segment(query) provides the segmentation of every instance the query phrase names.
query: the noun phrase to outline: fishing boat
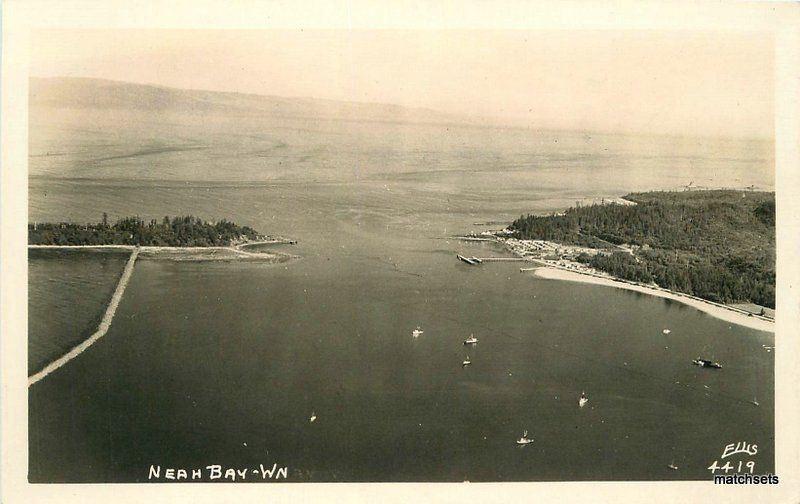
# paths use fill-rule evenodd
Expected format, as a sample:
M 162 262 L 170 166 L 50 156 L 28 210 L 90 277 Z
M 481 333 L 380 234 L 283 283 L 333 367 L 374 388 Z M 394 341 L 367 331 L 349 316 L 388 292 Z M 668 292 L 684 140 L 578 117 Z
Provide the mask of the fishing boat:
M 463 344 L 466 345 L 472 345 L 477 343 L 478 341 L 478 339 L 474 337 L 474 334 L 471 334 L 471 335 L 468 339 L 464 340 Z
M 584 407 L 584 405 L 588 402 L 588 398 L 586 397 L 585 392 L 582 392 L 580 396 L 579 401 L 578 403 L 580 408 Z
M 412 331 L 412 336 L 415 338 L 417 338 L 425 332 L 419 328 L 421 327 L 417 326 L 417 328 Z
M 712 361 L 698 357 L 691 362 L 696 365 L 702 367 L 706 367 L 716 369 L 720 369 L 723 367 L 720 363 Z
M 525 430 L 521 438 L 519 438 L 516 442 L 517 445 L 527 445 L 532 443 L 534 439 L 529 439 L 527 436 L 529 431 Z

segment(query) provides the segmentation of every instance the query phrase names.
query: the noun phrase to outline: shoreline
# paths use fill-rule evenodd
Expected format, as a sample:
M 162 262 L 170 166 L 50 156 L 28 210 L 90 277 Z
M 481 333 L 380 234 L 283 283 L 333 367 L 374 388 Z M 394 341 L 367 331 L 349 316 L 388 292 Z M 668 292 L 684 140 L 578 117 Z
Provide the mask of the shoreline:
M 642 293 L 661 298 L 668 299 L 687 305 L 718 319 L 738 325 L 761 331 L 775 333 L 775 323 L 756 316 L 749 316 L 733 308 L 665 289 L 651 287 L 619 280 L 609 277 L 596 276 L 547 265 L 542 265 L 532 270 L 536 277 L 549 280 L 568 281 L 613 287 Z
M 288 244 L 294 244 L 296 241 L 285 239 L 277 239 L 242 243 L 226 246 L 190 247 L 164 246 L 143 246 L 110 244 L 106 245 L 46 245 L 28 244 L 28 249 L 39 250 L 77 250 L 118 251 L 122 250 L 129 251 L 138 250 L 141 259 L 157 259 L 179 261 L 233 261 L 238 260 L 277 263 L 284 262 L 300 257 L 295 255 L 282 252 L 250 252 L 243 249 L 248 246 Z
M 537 257 L 532 257 L 526 245 L 534 242 L 538 253 L 557 251 L 565 248 L 584 249 L 541 240 L 517 240 L 498 235 L 497 231 L 488 231 L 479 236 L 456 236 L 455 238 L 464 241 L 472 241 L 495 242 L 521 260 L 531 263 L 532 267 L 527 268 L 523 267 L 520 271 L 533 271 L 535 276 L 545 279 L 569 281 L 614 287 L 638 292 L 675 301 L 727 322 L 765 332 L 775 333 L 774 319 L 754 314 L 742 308 L 710 301 L 688 294 L 663 288 L 656 285 L 646 285 L 622 279 L 591 269 L 580 263 L 565 259 L 561 259 L 557 262 Z

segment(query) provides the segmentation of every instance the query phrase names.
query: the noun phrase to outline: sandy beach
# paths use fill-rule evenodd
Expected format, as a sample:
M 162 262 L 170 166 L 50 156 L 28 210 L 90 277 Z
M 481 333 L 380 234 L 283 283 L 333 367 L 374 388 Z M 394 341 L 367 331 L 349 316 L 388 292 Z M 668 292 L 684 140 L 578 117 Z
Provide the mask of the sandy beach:
M 775 332 L 775 323 L 758 317 L 752 317 L 721 305 L 665 290 L 617 281 L 609 278 L 604 278 L 546 266 L 542 266 L 532 271 L 539 278 L 580 282 L 625 289 L 673 300 L 697 309 L 714 317 L 731 323 L 762 331 Z

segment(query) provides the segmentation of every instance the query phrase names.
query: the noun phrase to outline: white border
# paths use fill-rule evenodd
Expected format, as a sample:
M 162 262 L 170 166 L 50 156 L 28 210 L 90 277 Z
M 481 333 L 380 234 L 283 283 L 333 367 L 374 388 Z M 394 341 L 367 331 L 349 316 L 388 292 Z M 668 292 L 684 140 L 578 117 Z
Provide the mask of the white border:
M 800 200 L 795 196 L 800 188 L 800 127 L 798 123 L 800 51 L 799 4 L 784 3 L 656 2 L 559 2 L 466 0 L 388 2 L 344 1 L 325 2 L 176 0 L 170 1 L 7 0 L 3 5 L 2 60 L 2 161 L 0 209 L 0 322 L 2 371 L 1 464 L 2 502 L 173 502 L 191 498 L 195 503 L 229 501 L 311 502 L 333 500 L 405 502 L 409 500 L 507 502 L 512 499 L 568 502 L 597 501 L 697 502 L 718 499 L 722 502 L 800 502 L 800 486 L 794 476 L 800 475 L 798 370 L 800 313 L 797 290 L 800 285 L 800 268 L 798 261 Z M 778 220 L 778 316 L 776 324 L 776 470 L 782 480 L 778 486 L 722 486 L 693 482 L 631 483 L 351 484 L 28 485 L 26 481 L 27 455 L 27 387 L 26 364 L 27 290 L 26 239 L 27 205 L 27 42 L 31 28 L 228 28 L 451 29 L 455 28 L 526 29 L 749 30 L 775 34 L 776 44 L 776 177 Z

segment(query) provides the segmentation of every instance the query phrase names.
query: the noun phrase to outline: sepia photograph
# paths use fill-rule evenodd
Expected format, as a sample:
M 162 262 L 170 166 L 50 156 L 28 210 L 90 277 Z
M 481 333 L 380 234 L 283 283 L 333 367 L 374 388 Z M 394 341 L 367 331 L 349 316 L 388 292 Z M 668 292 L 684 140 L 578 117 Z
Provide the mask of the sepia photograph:
M 12 167 L 26 183 L 17 190 L 27 212 L 13 218 L 26 231 L 18 302 L 26 314 L 17 334 L 24 385 L 24 484 L 40 488 L 62 483 L 342 483 L 701 482 L 710 491 L 726 485 L 766 492 L 796 477 L 777 462 L 776 319 L 796 313 L 798 298 L 776 303 L 779 282 L 776 200 L 778 35 L 768 30 L 543 28 L 220 27 L 44 26 L 29 30 L 25 75 L 25 164 Z

